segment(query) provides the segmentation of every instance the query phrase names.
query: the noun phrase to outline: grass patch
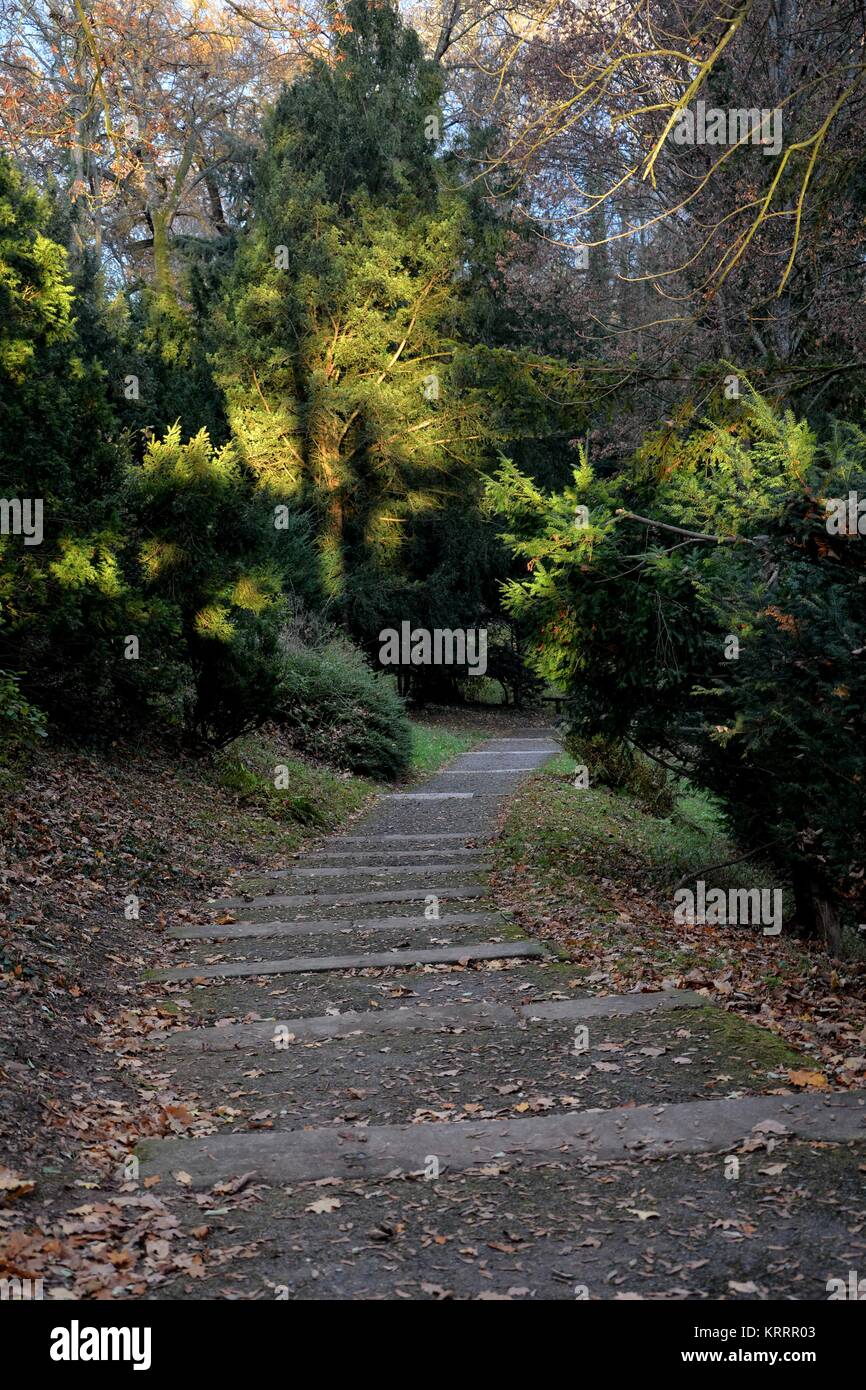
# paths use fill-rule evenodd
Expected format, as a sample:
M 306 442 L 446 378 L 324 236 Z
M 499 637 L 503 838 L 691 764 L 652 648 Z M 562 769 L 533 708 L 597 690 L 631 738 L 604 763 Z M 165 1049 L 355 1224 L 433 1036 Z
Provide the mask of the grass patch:
M 237 806 L 238 830 L 248 847 L 261 854 L 293 852 L 312 832 L 326 832 L 341 826 L 387 785 L 336 770 L 298 756 L 275 734 L 260 732 L 236 741 L 210 761 L 210 776 L 214 785 L 234 799 Z M 412 722 L 412 758 L 408 777 L 413 780 L 425 777 L 480 740 L 478 734 Z
M 264 853 L 269 849 L 292 850 L 313 830 L 330 830 L 342 824 L 371 798 L 377 788 L 372 781 L 310 763 L 287 751 L 276 737 L 259 733 L 238 740 L 212 760 L 211 777 L 220 789 L 233 795 L 237 802 L 245 838 Z
M 565 953 L 582 987 L 602 994 L 673 987 L 697 989 L 734 1016 L 733 1030 L 756 1018 L 784 1040 L 791 1053 L 782 1053 L 767 1039 L 766 1058 L 782 1067 L 805 1054 L 843 1084 L 860 1084 L 861 1035 L 866 1018 L 866 971 L 855 961 L 843 967 L 828 958 L 818 943 L 806 943 L 783 927 L 782 936 L 764 936 L 760 923 L 728 926 L 675 921 L 675 889 L 703 878 L 708 888 L 781 888 L 788 912 L 794 904 L 787 886 L 770 865 L 753 858 L 715 869 L 738 855 L 714 799 L 686 784 L 679 784 L 670 816 L 651 815 L 635 796 L 598 785 L 582 788 L 574 785 L 575 761 L 561 754 L 519 788 L 506 809 L 494 848 L 496 904 L 514 915 L 524 929 Z M 757 1058 L 762 1028 L 742 1035 Z M 829 1007 L 834 1017 L 829 1025 L 823 1012 Z
M 579 790 L 572 784 L 577 762 L 563 752 L 546 765 L 544 772 L 528 789 L 530 823 L 521 816 L 508 818 L 501 838 L 510 856 L 531 854 L 551 866 L 558 865 L 563 877 L 572 873 L 578 860 L 591 872 L 607 868 L 607 877 L 627 876 L 640 891 L 671 895 L 681 878 L 702 876 L 708 888 L 740 887 L 747 873 L 749 887 L 786 887 L 770 864 L 754 859 L 720 868 L 740 853 L 726 830 L 720 806 L 711 795 L 684 782 L 677 787 L 673 810 L 669 816 L 651 815 L 636 797 L 598 785 Z M 536 805 L 543 814 L 531 814 Z
M 413 779 L 428 775 L 456 756 L 477 744 L 483 736 L 469 732 L 459 731 L 440 725 L 435 726 L 412 721 L 412 750 L 409 774 Z

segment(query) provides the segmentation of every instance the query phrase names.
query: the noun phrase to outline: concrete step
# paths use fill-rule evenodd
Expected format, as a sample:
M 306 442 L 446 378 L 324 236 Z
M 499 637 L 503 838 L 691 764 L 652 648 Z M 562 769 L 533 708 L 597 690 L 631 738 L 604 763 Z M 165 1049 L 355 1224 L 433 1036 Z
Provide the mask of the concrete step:
M 437 919 L 426 919 L 421 916 L 389 916 L 381 918 L 325 918 L 301 919 L 290 922 L 273 921 L 269 922 L 181 927 L 171 928 L 166 934 L 170 939 L 197 941 L 225 941 L 330 934 L 337 930 L 349 929 L 361 931 L 374 930 L 410 930 L 425 922 L 446 929 L 455 926 L 467 926 L 502 927 L 507 919 L 494 911 L 473 913 L 449 913 Z
M 534 766 L 508 766 L 504 767 L 470 767 L 444 769 L 435 775 L 449 777 L 451 776 L 467 778 L 479 776 L 521 776 L 534 770 Z
M 465 791 L 420 791 L 418 792 L 388 793 L 383 799 L 391 802 L 400 801 L 431 801 L 454 800 L 468 800 L 475 796 L 475 792 Z
M 481 943 L 439 948 L 317 957 L 313 956 L 251 962 L 227 962 L 210 966 L 188 966 L 148 972 L 145 981 L 175 981 L 336 971 L 397 968 L 408 969 L 417 964 L 457 964 L 479 960 L 493 960 L 544 956 L 544 951 L 540 943 L 525 941 L 510 943 Z
M 346 1012 L 311 1017 L 276 1019 L 233 1025 L 182 1030 L 157 1039 L 160 1049 L 213 1052 L 274 1045 L 274 1035 L 289 1036 L 290 1042 L 360 1035 L 447 1030 L 456 1028 L 483 1027 L 555 1020 L 580 1022 L 600 1018 L 700 1007 L 707 1001 L 693 991 L 672 990 L 636 995 L 611 995 L 559 1001 L 547 1001 L 515 1007 L 488 1002 L 417 1006 Z
M 228 961 L 262 961 L 280 959 L 290 953 L 299 957 L 318 956 L 341 956 L 348 952 L 359 954 L 369 951 L 422 950 L 522 938 L 523 933 L 500 920 L 492 926 L 447 923 L 440 919 L 428 919 L 420 914 L 415 918 L 387 928 L 376 926 L 363 929 L 353 925 L 314 933 L 296 934 L 287 948 L 286 938 L 278 936 L 238 939 L 218 942 L 186 941 L 182 957 L 177 957 L 176 964 L 208 966 Z
M 250 911 L 271 910 L 283 907 L 309 908 L 314 909 L 338 904 L 349 906 L 370 903 L 407 902 L 424 901 L 431 891 L 430 885 L 403 889 L 385 889 L 363 892 L 335 892 L 316 894 L 279 894 L 258 896 L 251 899 L 235 898 L 220 899 L 208 904 L 209 909 L 221 911 Z M 476 885 L 446 886 L 437 887 L 435 895 L 444 900 L 483 897 L 486 891 L 485 886 L 480 883 Z
M 166 986 L 171 999 L 185 1002 L 177 1023 L 192 1027 L 197 1023 L 238 1022 L 264 1017 L 306 1017 L 331 1013 L 385 1008 L 402 1004 L 435 1005 L 465 1003 L 504 1003 L 511 1006 L 559 997 L 563 970 L 554 957 L 548 955 L 509 961 L 475 961 L 469 969 L 438 969 L 423 965 L 398 972 L 324 972 L 256 978 L 218 979 L 196 984 Z M 293 943 L 287 943 L 286 957 L 298 954 Z M 171 963 L 178 965 L 186 963 L 180 958 Z M 323 939 L 310 936 L 310 942 Z
M 460 830 L 440 830 L 427 833 L 420 831 L 416 834 L 396 834 L 336 835 L 332 844 L 339 845 L 397 844 L 411 840 L 466 840 L 466 835 Z
M 504 1159 L 514 1165 L 554 1154 L 558 1163 L 596 1165 L 690 1153 L 731 1152 L 752 1137 L 789 1137 L 828 1142 L 866 1141 L 866 1091 L 840 1093 L 750 1097 L 567 1113 L 542 1117 L 374 1126 L 335 1126 L 316 1129 L 215 1135 L 200 1139 L 147 1140 L 136 1148 L 142 1178 L 160 1175 L 164 1184 L 181 1172 L 184 1183 L 199 1189 L 240 1174 L 253 1173 L 260 1183 L 291 1183 L 314 1179 L 354 1177 L 380 1179 L 397 1172 L 422 1172 L 433 1155 L 441 1171 L 464 1171 Z
M 329 1037 L 332 1025 L 322 1018 L 309 1025 L 322 1036 L 296 1036 L 289 1009 L 264 1039 L 233 1048 L 202 1051 L 191 1047 L 158 1053 L 165 1084 L 211 1110 L 224 1104 L 232 1131 L 255 1127 L 255 1115 L 269 1120 L 268 1128 L 289 1129 L 342 1123 L 391 1124 L 435 1120 L 515 1118 L 520 1115 L 615 1109 L 630 1105 L 676 1104 L 701 1099 L 778 1092 L 781 1072 L 771 1064 L 752 1057 L 761 1034 L 743 1024 L 724 1063 L 725 1079 L 720 1079 L 719 1057 L 731 1040 L 726 1011 L 700 1000 L 697 1006 L 599 1018 L 530 1018 L 513 995 L 510 1010 L 494 998 L 483 1001 L 499 1009 L 486 1028 L 462 1025 L 460 1012 L 455 1010 L 448 1027 L 423 1027 L 425 1010 L 420 1000 L 401 1011 L 371 1008 L 370 1032 L 360 1022 Z M 434 993 L 428 1002 L 440 1009 L 447 1001 Z M 236 1026 L 223 1017 L 219 1028 Z
M 483 873 L 488 866 L 480 862 L 464 862 L 459 864 L 435 862 L 436 863 L 413 863 L 394 865 L 376 865 L 302 866 L 283 871 L 275 871 L 267 877 L 276 878 L 290 875 L 300 878 L 334 878 L 350 876 L 355 874 L 385 877 L 407 874 L 416 875 L 451 873 Z
M 433 860 L 437 863 L 446 862 L 457 868 L 464 861 L 478 856 L 480 849 L 459 847 L 453 848 L 442 847 L 438 849 L 396 849 L 366 850 L 360 848 L 353 850 L 318 849 L 303 856 L 304 861 L 318 862 L 335 861 L 354 861 L 360 864 L 371 865 L 380 863 L 387 866 L 418 863 L 428 860 Z

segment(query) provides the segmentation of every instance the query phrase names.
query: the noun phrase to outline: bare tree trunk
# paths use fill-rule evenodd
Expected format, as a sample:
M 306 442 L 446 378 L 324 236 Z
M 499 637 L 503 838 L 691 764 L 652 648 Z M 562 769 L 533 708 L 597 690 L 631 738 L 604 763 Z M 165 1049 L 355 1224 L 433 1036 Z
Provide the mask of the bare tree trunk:
M 801 863 L 793 865 L 792 874 L 798 934 L 806 938 L 822 938 L 830 955 L 839 956 L 842 952 L 842 930 L 838 915 L 826 890 L 808 865 Z

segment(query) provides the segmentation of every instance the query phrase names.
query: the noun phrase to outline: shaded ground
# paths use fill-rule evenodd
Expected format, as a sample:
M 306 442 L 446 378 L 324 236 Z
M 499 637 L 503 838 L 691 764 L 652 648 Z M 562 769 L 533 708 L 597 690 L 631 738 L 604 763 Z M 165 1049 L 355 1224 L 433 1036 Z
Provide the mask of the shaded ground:
M 701 872 L 709 886 L 742 882 L 743 866 L 712 875 L 700 866 L 736 852 L 701 815 L 701 806 L 685 798 L 672 818 L 661 820 L 647 814 L 633 798 L 603 788 L 577 789 L 565 768 L 574 765 L 564 758 L 532 779 L 510 805 L 495 849 L 497 901 L 531 933 L 547 940 L 569 958 L 587 990 L 594 993 L 667 987 L 690 988 L 705 992 L 708 1000 L 776 1032 L 810 1059 L 808 1067 L 838 1085 L 861 1087 L 866 1077 L 866 958 L 862 953 L 842 962 L 830 959 L 821 945 L 802 942 L 785 929 L 779 937 L 764 936 L 759 928 L 678 924 L 674 919 L 673 893 L 681 878 Z M 758 870 L 749 869 L 751 884 L 764 882 Z
M 192 1111 L 200 1098 L 207 1113 L 222 1112 L 231 1130 L 248 1127 L 289 1128 L 334 1123 L 408 1123 L 424 1119 L 458 1120 L 598 1107 L 677 1101 L 779 1088 L 802 1061 L 778 1040 L 712 1008 L 593 1021 L 586 1051 L 574 1056 L 574 1025 L 564 1022 L 466 1031 L 460 1034 L 436 1033 L 346 1038 L 300 1043 L 287 1049 L 173 1056 L 160 1069 L 161 1079 L 182 1095 Z
M 519 934 L 514 916 L 574 958 L 394 969 L 139 986 L 123 1015 L 103 1028 L 106 1123 L 96 1129 L 88 1095 L 76 1142 L 59 1162 L 42 1164 L 36 1194 L 20 1197 L 0 1218 L 3 1273 L 45 1278 L 48 1296 L 132 1298 L 637 1298 L 754 1299 L 826 1297 L 826 1282 L 864 1264 L 864 1145 L 796 1142 L 771 1123 L 754 1127 L 736 1151 L 586 1166 L 575 1153 L 496 1158 L 469 1172 L 395 1172 L 361 1181 L 334 1176 L 285 1185 L 261 1183 L 252 1164 L 200 1191 L 151 1142 L 141 1178 L 130 1150 L 141 1137 L 165 1135 L 218 1145 L 222 1135 L 267 1135 L 281 1144 L 299 1131 L 322 1126 L 337 1146 L 382 1124 L 459 1126 L 462 1121 L 614 1112 L 722 1097 L 782 1096 L 827 1085 L 807 1028 L 767 1031 L 747 1019 L 742 979 L 732 975 L 730 994 L 669 970 L 669 953 L 685 947 L 665 939 L 663 910 L 646 897 L 640 873 L 619 879 L 615 851 L 598 877 L 591 818 L 579 821 L 560 781 L 544 772 L 516 793 L 498 852 L 498 900 L 517 909 L 490 928 L 424 922 L 422 903 L 353 908 L 367 918 L 405 913 L 406 927 L 227 942 L 159 941 L 159 948 L 118 963 L 155 966 L 229 957 L 277 958 L 332 949 L 363 952 L 434 939 L 509 940 Z M 581 1037 L 567 1020 L 363 1034 L 202 1054 L 157 1046 L 173 1028 L 460 1002 L 523 1005 L 633 987 L 651 989 L 676 982 L 705 989 L 707 1006 L 592 1019 Z M 431 801 L 384 797 L 352 833 L 455 834 L 483 849 L 519 773 L 467 800 Z M 156 925 L 220 918 L 199 899 L 158 917 Z M 427 779 L 423 788 L 481 786 L 474 756 L 459 777 Z M 229 867 L 243 871 L 286 863 L 259 850 Z M 596 910 L 604 891 L 618 907 L 586 924 L 589 880 Z M 343 917 L 345 907 L 318 902 L 316 917 Z M 569 857 L 565 816 L 581 849 Z M 357 840 L 328 847 L 355 855 Z M 738 1005 L 738 1013 L 715 1008 L 715 1000 Z M 73 1093 L 66 1124 L 78 1119 Z
M 350 821 L 374 795 L 375 784 L 298 759 L 286 741 L 273 732 L 238 741 L 224 754 L 194 760 L 180 748 L 119 742 L 101 751 L 77 751 L 53 745 L 35 755 L 27 771 L 0 767 L 0 1160 L 31 1182 L 88 1146 L 92 1151 L 103 1140 L 115 1155 L 140 1127 L 150 1133 L 160 1117 L 132 1116 L 138 1098 L 114 1063 L 114 1055 L 145 1029 L 144 1010 L 135 998 L 140 969 L 160 963 L 166 924 L 208 920 L 204 902 L 249 872 L 279 866 L 313 835 Z M 438 720 L 418 727 L 415 777 L 476 741 L 472 730 L 451 730 Z M 286 797 L 255 783 L 259 772 L 280 762 L 291 767 L 291 787 Z
M 208 1230 L 202 1241 L 215 1250 L 239 1244 L 242 1255 L 185 1290 L 204 1297 L 211 1279 L 222 1296 L 273 1298 L 585 1298 L 825 1298 L 827 1280 L 864 1266 L 862 1150 L 793 1144 L 740 1156 L 739 1178 L 725 1179 L 725 1156 L 675 1159 L 582 1172 L 551 1163 L 520 1171 L 503 1164 L 482 1173 L 370 1183 L 327 1182 L 251 1192 L 244 1215 L 199 1215 Z M 165 1287 L 164 1296 L 182 1295 L 182 1281 Z

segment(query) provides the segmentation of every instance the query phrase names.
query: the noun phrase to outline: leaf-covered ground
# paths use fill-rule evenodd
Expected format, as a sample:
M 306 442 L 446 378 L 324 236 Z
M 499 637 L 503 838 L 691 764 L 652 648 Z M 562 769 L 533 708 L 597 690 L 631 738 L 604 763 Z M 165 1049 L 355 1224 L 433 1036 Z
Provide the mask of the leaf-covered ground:
M 239 741 L 224 752 L 200 761 L 158 743 L 124 743 L 89 751 L 53 745 L 37 754 L 27 768 L 0 768 L 0 1275 L 40 1276 L 50 1269 L 66 1282 L 53 1287 L 52 1296 L 105 1296 L 121 1269 L 131 1289 L 140 1292 L 196 1266 L 194 1247 L 174 1248 L 167 1240 L 176 1224 L 156 1194 L 132 1187 L 107 1202 L 89 1203 L 86 1195 L 106 1182 L 123 1187 L 123 1165 L 136 1142 L 143 1137 L 188 1132 L 193 1117 L 173 1093 L 138 1085 L 142 1039 L 175 1019 L 172 1002 L 144 1002 L 136 984 L 145 968 L 170 963 L 162 945 L 167 924 L 209 920 L 204 902 L 253 872 L 279 866 L 312 837 L 347 823 L 375 794 L 374 783 L 300 759 L 282 737 L 272 731 Z M 451 727 L 441 710 L 415 723 L 412 780 L 428 773 L 493 727 L 508 725 L 496 711 L 471 713 Z M 277 763 L 290 767 L 289 788 L 276 791 L 272 774 Z
M 499 899 L 515 904 L 524 926 L 551 939 L 568 961 L 494 963 L 480 971 L 440 966 L 402 974 L 370 970 L 347 976 L 139 988 L 143 968 L 171 963 L 162 932 L 168 922 L 204 920 L 204 899 L 286 859 L 316 831 L 343 824 L 369 799 L 373 786 L 291 758 L 291 751 L 271 737 L 253 740 L 207 765 L 152 748 L 89 755 L 54 751 L 4 797 L 8 849 L 2 864 L 3 1001 L 0 1186 L 0 1277 L 43 1278 L 50 1298 L 726 1298 L 823 1297 L 827 1276 L 863 1262 L 862 1155 L 855 1149 L 754 1137 L 739 1151 L 743 1179 L 732 1186 L 719 1155 L 611 1165 L 589 1174 L 546 1161 L 522 1172 L 503 1162 L 427 1184 L 408 1174 L 366 1184 L 330 1179 L 270 1187 L 244 1172 L 203 1191 L 125 1172 L 138 1140 L 301 1125 L 499 1118 L 754 1092 L 766 1094 L 861 1080 L 863 973 L 858 964 L 835 968 L 796 942 L 673 927 L 666 896 L 671 879 L 720 852 L 720 835 L 691 804 L 684 819 L 655 820 L 626 798 L 575 790 L 563 763 L 527 782 L 510 805 L 497 850 Z M 273 1058 L 149 1054 L 144 1039 L 201 1016 L 210 1021 L 262 1017 L 275 1007 L 305 1013 L 432 1000 L 657 989 L 664 983 L 694 988 L 727 1010 L 692 1009 L 631 1023 L 614 1017 L 594 1029 L 592 1054 L 574 1064 L 554 1026 L 382 1040 L 354 1038 Z M 434 716 L 416 736 L 419 773 L 496 726 L 486 714 L 455 732 Z M 292 798 L 275 800 L 268 771 L 279 760 L 293 766 Z M 131 893 L 141 900 L 138 920 L 124 914 Z
M 788 1080 L 792 1087 L 862 1086 L 866 1077 L 866 959 L 860 954 L 843 961 L 831 961 L 821 946 L 803 942 L 784 929 L 779 937 L 764 936 L 759 928 L 675 923 L 673 893 L 681 877 L 703 876 L 708 885 L 768 884 L 767 868 L 741 866 L 712 874 L 703 868 L 737 855 L 707 803 L 694 796 L 681 797 L 672 816 L 662 820 L 647 813 L 633 797 L 600 787 L 575 788 L 571 761 L 563 756 L 533 777 L 519 792 L 506 811 L 496 849 L 498 872 L 494 878 L 499 903 L 512 909 L 525 930 L 552 941 L 574 965 L 575 977 L 587 991 L 602 994 L 673 987 L 696 989 L 714 1003 L 779 1034 L 792 1048 L 812 1059 L 808 1067 L 793 1068 Z

